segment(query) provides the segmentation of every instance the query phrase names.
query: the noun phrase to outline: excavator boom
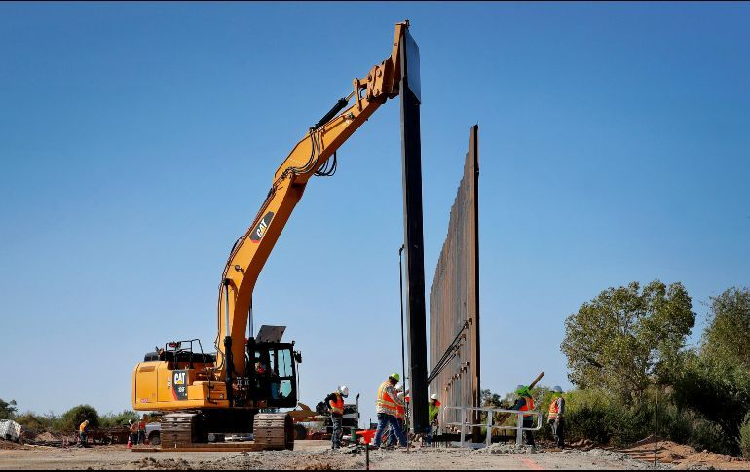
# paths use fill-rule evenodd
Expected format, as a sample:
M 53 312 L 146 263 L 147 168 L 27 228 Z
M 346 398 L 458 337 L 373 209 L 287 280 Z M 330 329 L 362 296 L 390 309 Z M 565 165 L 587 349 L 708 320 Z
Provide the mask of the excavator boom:
M 216 344 L 218 353 L 217 364 L 224 379 L 244 374 L 245 331 L 252 308 L 252 293 L 258 277 L 294 208 L 301 198 L 310 178 L 317 174 L 325 174 L 330 159 L 335 156 L 337 149 L 386 101 L 397 96 L 400 79 L 401 43 L 404 39 L 409 22 L 396 23 L 392 53 L 390 57 L 371 68 L 366 77 L 353 79 L 353 92 L 346 98 L 340 99 L 336 104 L 295 146 L 276 172 L 273 183 L 268 195 L 247 231 L 236 243 L 232 250 L 222 275 L 217 308 L 219 329 Z

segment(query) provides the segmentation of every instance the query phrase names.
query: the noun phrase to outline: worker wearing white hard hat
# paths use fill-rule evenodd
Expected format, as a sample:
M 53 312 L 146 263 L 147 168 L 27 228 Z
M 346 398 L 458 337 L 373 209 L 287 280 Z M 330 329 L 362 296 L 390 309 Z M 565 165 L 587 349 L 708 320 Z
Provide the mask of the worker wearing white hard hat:
M 342 424 L 345 404 L 343 399 L 349 396 L 349 389 L 345 384 L 337 387 L 336 391 L 328 395 L 324 400 L 325 403 L 328 408 L 330 415 L 333 429 L 331 438 L 332 444 L 332 449 L 337 449 L 341 447 L 341 440 L 343 436 L 343 431 Z
M 564 420 L 565 410 L 565 398 L 562 396 L 563 392 L 561 386 L 554 386 L 552 389 L 552 397 L 548 411 L 548 424 L 551 427 L 554 438 L 555 437 L 557 447 L 564 449 L 565 422 Z
M 395 408 L 395 417 L 400 427 L 401 434 L 406 434 L 406 411 L 405 398 L 406 394 L 403 390 L 403 385 L 397 384 L 395 388 L 397 392 L 396 395 L 397 400 Z M 394 425 L 390 425 L 388 432 L 388 439 L 385 443 L 387 447 L 395 446 L 397 435 L 393 429 Z
M 438 395 L 433 393 L 430 397 L 429 404 L 429 419 L 430 423 L 426 437 L 426 441 L 428 445 L 432 445 L 432 440 L 433 434 L 437 431 L 438 423 L 439 408 L 441 405 L 438 399 Z

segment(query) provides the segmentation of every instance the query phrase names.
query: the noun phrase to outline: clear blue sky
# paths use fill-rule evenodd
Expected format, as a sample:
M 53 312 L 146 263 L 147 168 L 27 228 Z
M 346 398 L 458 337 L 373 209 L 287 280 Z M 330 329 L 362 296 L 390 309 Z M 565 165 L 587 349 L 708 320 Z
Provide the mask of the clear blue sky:
M 380 3 L 309 4 L 0 4 L 0 356 L 7 366 L 0 397 L 17 399 L 22 410 L 59 413 L 76 404 L 90 403 L 103 413 L 129 408 L 131 370 L 143 354 L 171 339 L 199 337 L 209 346 L 215 336 L 216 289 L 228 252 L 264 200 L 276 168 L 294 144 L 371 66 L 389 56 L 394 23 L 408 17 L 421 51 L 426 264 L 429 286 L 460 177 L 471 124 L 480 125 L 480 230 L 483 387 L 504 393 L 545 370 L 544 384 L 569 386 L 561 345 L 564 319 L 605 288 L 636 281 L 684 282 L 701 317 L 708 298 L 733 285 L 750 285 L 750 4 L 468 4 Z M 399 105 L 395 100 L 379 110 L 339 152 L 339 171 L 333 179 L 314 179 L 289 222 L 255 290 L 256 323 L 284 324 L 302 352 L 302 400 L 313 405 L 341 382 L 362 394 L 364 419 L 373 414 L 377 383 L 400 366 L 397 253 L 402 240 Z

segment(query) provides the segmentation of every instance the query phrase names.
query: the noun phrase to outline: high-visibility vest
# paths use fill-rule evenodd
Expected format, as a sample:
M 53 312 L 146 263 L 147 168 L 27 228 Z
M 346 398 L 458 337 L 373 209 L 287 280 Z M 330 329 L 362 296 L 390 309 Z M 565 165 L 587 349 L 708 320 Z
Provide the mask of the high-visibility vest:
M 381 384 L 378 390 L 378 394 L 376 403 L 376 407 L 385 410 L 387 414 L 395 416 L 396 412 L 396 403 L 387 390 L 391 385 L 389 380 L 387 380 Z
M 429 421 L 432 423 L 439 413 L 439 409 L 440 403 L 436 401 L 434 404 L 432 403 L 429 404 Z
M 549 406 L 548 413 L 548 418 L 549 420 L 553 420 L 557 418 L 559 414 L 559 407 L 557 398 L 556 398 L 554 399 L 553 399 Z
M 526 401 L 524 406 L 520 408 L 520 411 L 533 411 L 535 406 L 533 398 L 529 397 L 524 397 Z M 533 415 L 523 415 L 524 418 L 532 416 Z
M 395 408 L 396 412 L 395 417 L 398 419 L 405 419 L 405 407 L 397 404 Z
M 336 399 L 329 400 L 329 406 L 332 414 L 343 415 L 344 411 L 344 401 L 342 397 L 338 394 L 334 394 Z
M 87 426 L 88 425 L 84 422 L 82 422 L 79 427 L 79 432 L 84 433 Z

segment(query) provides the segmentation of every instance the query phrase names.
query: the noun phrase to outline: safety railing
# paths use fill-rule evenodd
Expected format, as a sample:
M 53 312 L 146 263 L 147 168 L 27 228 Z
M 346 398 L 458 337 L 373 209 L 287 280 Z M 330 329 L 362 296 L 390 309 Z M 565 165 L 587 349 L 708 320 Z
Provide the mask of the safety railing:
M 491 446 L 492 429 L 516 430 L 516 445 L 521 447 L 523 436 L 523 431 L 537 431 L 541 429 L 543 420 L 542 413 L 537 411 L 527 411 L 487 408 L 463 407 L 449 407 L 442 408 L 442 419 L 441 426 L 448 426 L 459 427 L 461 434 L 460 446 L 464 448 L 465 444 L 466 429 L 476 427 L 486 427 L 486 435 L 485 442 L 486 446 Z M 503 421 L 511 416 L 516 416 L 516 425 L 495 425 L 495 414 L 499 414 Z M 461 422 L 449 422 L 445 420 L 447 411 L 458 411 Z M 473 412 L 487 413 L 487 418 L 485 422 L 479 423 L 472 423 Z M 536 425 L 531 427 L 523 427 L 523 416 L 531 416 L 536 418 Z

